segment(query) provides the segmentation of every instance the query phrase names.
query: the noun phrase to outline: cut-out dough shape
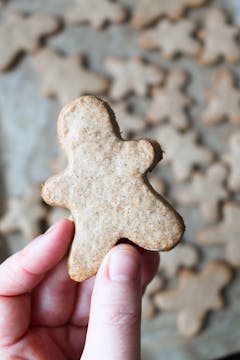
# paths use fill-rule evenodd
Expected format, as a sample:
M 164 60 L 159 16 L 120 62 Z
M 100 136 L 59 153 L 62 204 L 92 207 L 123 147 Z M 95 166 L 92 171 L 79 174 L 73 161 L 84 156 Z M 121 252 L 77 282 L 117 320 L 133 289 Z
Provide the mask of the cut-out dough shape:
M 223 214 L 224 214 L 223 219 L 219 224 L 212 225 L 200 231 L 198 235 L 198 239 L 201 244 L 208 245 L 223 245 L 225 248 L 225 257 L 228 262 L 232 265 L 236 267 L 240 267 L 240 236 L 239 238 L 240 230 L 240 208 L 239 204 L 230 202 L 224 205 Z
M 59 117 L 58 124 L 58 133 L 60 142 L 68 157 L 68 166 L 66 170 L 52 177 L 45 182 L 42 191 L 42 195 L 47 204 L 65 207 L 71 211 L 75 224 L 75 234 L 69 258 L 69 271 L 71 278 L 77 281 L 82 281 L 94 275 L 97 271 L 104 257 L 120 238 L 127 238 L 143 248 L 159 251 L 171 249 L 179 242 L 184 231 L 184 225 L 180 216 L 167 202 L 164 198 L 152 191 L 145 180 L 146 172 L 152 169 L 161 158 L 161 148 L 155 141 L 143 140 L 122 141 L 120 133 L 112 111 L 108 105 L 96 97 L 84 96 L 65 106 Z
M 230 169 L 230 173 L 228 179 L 228 186 L 231 191 L 235 191 L 236 192 L 240 191 L 240 131 L 237 131 L 231 135 L 229 142 L 229 151 L 228 153 L 223 155 L 223 159 L 229 167 Z
M 125 60 L 118 58 L 108 58 L 106 61 L 106 68 L 107 70 L 113 78 L 113 83 L 110 90 L 110 94 L 113 99 L 119 99 L 123 97 L 133 91 L 138 95 L 142 96 L 146 95 L 149 87 L 151 86 L 160 84 L 163 80 L 163 71 L 154 65 L 146 64 L 139 58 L 133 58 L 129 60 Z
M 42 37 L 53 34 L 59 27 L 59 22 L 56 17 L 51 15 L 37 14 L 29 16 L 26 16 L 19 12 L 17 12 L 9 15 L 4 22 L 1 23 L 0 28 L 0 71 L 5 70 L 12 65 L 16 58 L 23 52 L 32 52 L 36 50 L 39 46 L 39 41 Z
M 193 36 L 196 29 L 195 24 L 191 20 L 187 19 L 182 20 L 178 22 L 172 22 L 166 19 L 160 21 L 156 27 L 152 29 L 144 31 L 140 36 L 139 41 L 139 45 L 144 49 L 150 50 L 151 49 L 159 49 L 162 53 L 165 58 L 170 59 L 179 54 L 187 55 L 195 57 L 200 53 L 201 48 L 200 44 Z
M 237 43 L 236 38 L 239 34 L 239 30 L 237 26 L 229 24 L 225 12 L 219 8 L 213 8 L 206 12 L 205 23 L 205 27 L 199 31 L 199 36 L 203 41 L 204 44 L 200 56 L 200 62 L 207 65 L 212 64 L 216 62 L 221 58 L 227 61 L 231 62 L 235 62 L 239 60 L 240 56 L 239 44 Z
M 5 234 L 20 232 L 27 241 L 31 240 L 40 234 L 40 221 L 44 219 L 47 214 L 47 210 L 43 206 L 41 198 L 40 186 L 30 186 L 22 198 L 17 198 L 11 197 L 9 199 L 6 212 L 0 220 L 0 233 Z
M 142 299 L 142 317 L 145 319 L 149 319 L 153 318 L 156 312 L 156 308 L 153 302 L 153 301 L 152 297 L 158 293 L 163 287 L 164 283 L 162 278 L 158 275 L 155 275 L 155 276 L 151 282 L 147 287 Z
M 94 28 L 98 29 L 102 27 L 106 22 L 115 23 L 120 23 L 125 20 L 127 14 L 121 5 L 111 2 L 107 0 L 76 0 L 76 5 L 69 9 L 66 13 L 65 19 L 67 23 L 72 24 L 77 24 L 86 22 L 91 24 Z
M 179 269 L 183 268 L 191 268 L 195 267 L 198 263 L 199 258 L 198 253 L 195 248 L 191 245 L 187 244 L 180 244 L 179 246 L 174 249 L 170 252 L 165 252 L 161 253 L 161 259 L 159 268 L 160 274 L 163 270 L 168 276 L 172 277 L 177 273 Z
M 205 96 L 207 103 L 206 109 L 203 113 L 202 118 L 205 123 L 209 125 L 215 124 L 226 118 L 232 123 L 238 125 L 240 124 L 240 89 L 236 88 L 235 79 L 233 73 L 229 70 L 224 69 L 217 72 L 217 73 L 214 79 L 212 88 L 205 91 Z
M 118 103 L 114 104 L 114 112 L 116 117 L 119 121 L 119 125 L 121 130 L 121 136 L 125 139 L 127 139 L 129 135 L 130 134 L 134 133 L 135 134 L 145 130 L 146 126 L 146 123 L 143 118 L 142 118 L 138 115 L 128 111 L 127 105 L 123 102 Z
M 184 92 L 184 88 L 187 83 L 188 77 L 186 73 L 182 71 L 175 70 L 170 72 L 166 80 L 165 84 L 160 87 L 156 87 L 153 91 L 153 96 L 146 114 L 146 117 L 149 122 L 154 124 L 163 122 L 165 120 L 169 120 L 171 124 L 180 129 L 186 129 L 189 125 L 188 116 L 187 118 L 186 110 L 191 106 L 193 102 L 191 98 Z
M 191 130 L 184 133 L 181 133 L 175 130 L 172 126 L 168 125 L 160 126 L 157 132 L 157 139 L 162 145 L 165 155 L 164 159 L 166 163 L 170 163 L 172 166 L 173 172 L 175 176 L 178 181 L 183 181 L 187 180 L 190 176 L 195 165 L 202 167 L 208 165 L 212 162 L 213 158 L 213 154 L 210 150 L 206 148 L 197 143 L 197 136 L 195 132 Z
M 208 0 L 138 0 L 136 7 L 133 14 L 133 26 L 138 29 L 149 25 L 163 16 L 167 16 L 172 19 L 179 19 L 183 14 L 186 8 L 193 8 L 198 7 L 204 4 Z
M 192 336 L 197 334 L 201 329 L 206 316 L 210 310 L 219 310 L 223 308 L 224 304 L 221 294 L 221 290 L 229 284 L 232 276 L 231 272 L 228 266 L 224 264 L 215 262 L 210 262 L 199 274 L 190 270 L 182 270 L 179 276 L 178 285 L 176 289 L 164 291 L 154 297 L 155 305 L 161 310 L 177 312 L 177 325 L 180 333 L 187 336 Z
M 37 70 L 41 73 L 42 79 L 42 94 L 45 96 L 56 96 L 62 105 L 65 105 L 79 96 L 90 93 L 96 94 L 102 94 L 108 89 L 108 81 L 103 77 L 87 69 L 83 65 L 83 56 L 79 55 L 69 56 L 63 56 L 50 49 L 43 49 L 36 54 L 35 59 L 35 63 Z
M 227 170 L 224 165 L 217 163 L 212 165 L 208 168 L 204 174 L 199 172 L 195 172 L 189 184 L 184 184 L 177 193 L 177 198 L 181 205 L 199 205 L 202 214 L 206 220 L 211 221 L 216 221 L 219 217 L 219 207 L 222 201 L 228 197 L 228 193 L 225 187 L 225 183 L 227 178 Z

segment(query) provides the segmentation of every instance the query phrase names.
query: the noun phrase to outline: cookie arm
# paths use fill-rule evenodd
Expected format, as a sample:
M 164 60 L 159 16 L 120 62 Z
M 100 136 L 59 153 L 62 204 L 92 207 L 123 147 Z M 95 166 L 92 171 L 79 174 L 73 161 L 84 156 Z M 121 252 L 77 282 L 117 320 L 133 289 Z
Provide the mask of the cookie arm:
M 69 186 L 66 175 L 62 174 L 58 175 L 56 175 L 48 179 L 44 184 L 42 188 L 42 197 L 45 202 L 50 205 L 67 207 L 69 191 Z

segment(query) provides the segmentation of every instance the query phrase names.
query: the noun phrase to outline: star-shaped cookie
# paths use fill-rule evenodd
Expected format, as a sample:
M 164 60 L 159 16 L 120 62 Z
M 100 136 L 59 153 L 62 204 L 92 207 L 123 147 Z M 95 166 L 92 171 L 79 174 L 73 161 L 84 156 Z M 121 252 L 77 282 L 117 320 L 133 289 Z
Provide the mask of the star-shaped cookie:
M 239 30 L 237 26 L 229 24 L 227 17 L 225 12 L 219 8 L 215 7 L 206 12 L 205 19 L 205 27 L 199 31 L 199 36 L 203 41 L 203 46 L 201 54 L 199 59 L 202 64 L 212 64 L 216 62 L 221 58 L 227 61 L 231 62 L 235 62 L 239 60 L 240 54 L 239 45 L 236 38 L 239 34 Z
M 207 101 L 206 109 L 203 113 L 202 118 L 206 124 L 210 125 L 218 123 L 225 118 L 229 120 L 232 123 L 238 125 L 240 124 L 240 89 L 236 86 L 235 82 L 235 78 L 232 72 L 228 69 L 224 69 L 217 72 L 214 79 L 213 84 L 211 89 L 205 91 L 205 97 Z
M 184 91 L 186 85 L 188 80 L 188 76 L 185 72 L 178 70 L 174 70 L 169 73 L 165 83 L 161 87 L 157 87 L 153 89 L 153 96 L 146 114 L 146 117 L 149 122 L 153 124 L 162 122 L 168 119 L 171 124 L 180 129 L 186 129 L 189 125 L 188 116 L 187 118 L 186 110 L 192 105 L 193 101 Z
M 202 214 L 206 220 L 211 221 L 216 221 L 219 217 L 219 207 L 222 202 L 228 197 L 228 193 L 225 186 L 225 183 L 227 179 L 227 170 L 224 165 L 220 163 L 216 163 L 210 166 L 209 166 L 205 173 L 197 172 L 194 173 L 191 181 L 187 184 L 182 185 L 182 186 L 177 193 L 177 198 L 180 204 L 187 205 L 198 205 L 200 208 Z
M 44 96 L 56 96 L 62 105 L 65 105 L 79 96 L 90 93 L 96 94 L 102 94 L 108 89 L 108 81 L 103 77 L 87 69 L 83 65 L 83 56 L 79 54 L 71 56 L 63 56 L 50 49 L 46 48 L 37 53 L 35 56 L 35 65 L 37 69 L 41 74 L 42 78 L 42 92 Z
M 69 258 L 69 271 L 71 278 L 77 281 L 82 281 L 94 275 L 97 271 L 105 255 L 121 238 L 127 238 L 143 248 L 160 251 L 170 249 L 180 241 L 184 230 L 184 225 L 182 219 L 170 205 L 148 185 L 146 178 L 146 172 L 152 169 L 161 158 L 161 148 L 156 142 L 147 140 L 139 140 L 125 141 L 121 139 L 119 129 L 112 110 L 108 105 L 98 98 L 91 96 L 84 96 L 74 101 L 65 107 L 60 114 L 58 122 L 58 133 L 60 142 L 68 156 L 68 166 L 65 171 L 52 177 L 45 182 L 42 191 L 42 195 L 47 204 L 65 207 L 71 211 L 75 224 L 75 234 Z
M 144 31 L 140 36 L 139 41 L 139 45 L 144 49 L 159 49 L 162 53 L 165 58 L 170 59 L 179 54 L 187 55 L 196 57 L 199 53 L 201 48 L 199 42 L 192 36 L 195 32 L 196 28 L 195 24 L 189 19 L 185 19 L 177 22 L 172 22 L 167 19 L 163 19 L 165 20 L 160 21 L 156 27 L 152 29 Z
M 208 245 L 223 245 L 225 248 L 225 257 L 228 262 L 232 265 L 236 267 L 240 267 L 240 240 L 239 236 L 240 232 L 240 221 L 239 223 L 240 215 L 240 207 L 238 203 L 229 202 L 224 205 L 223 212 L 223 220 L 219 223 L 215 225 L 212 225 L 200 231 L 198 235 L 198 239 L 201 244 Z
M 38 48 L 39 44 L 39 40 L 44 36 L 50 35 L 54 33 L 59 27 L 59 22 L 56 17 L 52 16 L 53 15 L 36 14 L 30 16 L 26 16 L 19 12 L 16 12 L 9 15 L 4 22 L 1 23 L 0 28 L 0 51 L 1 55 L 0 60 L 0 71 L 6 70 L 10 66 L 11 66 L 17 57 L 23 52 L 32 52 Z
M 113 79 L 113 83 L 110 90 L 110 96 L 114 99 L 119 99 L 123 97 L 131 92 L 133 92 L 140 96 L 144 96 L 148 92 L 148 88 L 151 86 L 160 84 L 163 80 L 163 71 L 154 65 L 146 64 L 139 58 L 133 58 L 129 60 L 126 60 L 118 58 L 108 58 L 106 61 L 106 68 L 109 73 Z
M 170 18 L 175 20 L 180 18 L 183 14 L 186 8 L 192 8 L 200 6 L 208 0 L 138 0 L 135 8 L 133 14 L 133 26 L 138 29 L 149 25 L 158 19 L 163 16 L 167 16 Z
M 108 0 L 76 0 L 76 5 L 72 7 L 66 12 L 65 19 L 67 23 L 74 24 L 89 22 L 94 28 L 98 29 L 102 27 L 106 22 L 117 23 L 122 22 L 125 18 L 127 14 L 126 12 L 120 4 L 114 3 Z
M 21 198 L 10 197 L 8 202 L 7 209 L 5 214 L 0 220 L 0 233 L 7 234 L 16 232 L 20 232 L 27 241 L 31 240 L 40 234 L 40 222 L 47 214 L 47 210 L 42 206 L 41 199 L 40 188 L 38 185 L 29 187 L 23 197 Z
M 172 166 L 174 175 L 178 181 L 183 181 L 187 180 L 190 176 L 195 166 L 200 166 L 202 167 L 208 165 L 212 162 L 213 158 L 213 154 L 208 148 L 204 147 L 197 143 L 197 135 L 194 131 L 190 130 L 184 133 L 179 132 L 169 125 L 165 125 L 160 127 L 159 127 L 156 134 L 157 138 L 162 145 L 165 155 L 164 159 L 166 163 L 170 163 Z
M 176 289 L 164 291 L 158 294 L 154 297 L 155 304 L 160 310 L 173 311 L 177 311 L 177 324 L 180 333 L 187 336 L 192 336 L 197 334 L 200 330 L 207 315 L 210 310 L 220 310 L 224 305 L 221 295 L 221 290 L 229 284 L 232 276 L 230 269 L 227 265 L 215 262 L 210 262 L 199 274 L 190 270 L 182 270 L 179 276 L 178 285 Z

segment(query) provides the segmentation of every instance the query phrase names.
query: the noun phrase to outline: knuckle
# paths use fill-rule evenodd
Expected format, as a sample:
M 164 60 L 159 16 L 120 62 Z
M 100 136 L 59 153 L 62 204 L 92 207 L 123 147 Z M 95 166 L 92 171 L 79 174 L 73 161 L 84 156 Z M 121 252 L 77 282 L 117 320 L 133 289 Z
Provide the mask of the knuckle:
M 140 313 L 140 309 L 134 308 L 130 308 L 129 306 L 116 304 L 108 304 L 102 306 L 103 312 L 102 311 L 103 317 L 103 322 L 108 325 L 115 326 L 129 326 L 134 324 L 138 322 L 140 318 L 141 314 Z

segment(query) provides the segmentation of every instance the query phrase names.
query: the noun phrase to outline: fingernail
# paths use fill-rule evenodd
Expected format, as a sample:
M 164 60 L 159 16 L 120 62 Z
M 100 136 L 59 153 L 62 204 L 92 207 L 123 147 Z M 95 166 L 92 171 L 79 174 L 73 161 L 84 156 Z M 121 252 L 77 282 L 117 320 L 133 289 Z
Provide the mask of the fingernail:
M 140 260 L 138 254 L 132 251 L 117 249 L 115 249 L 112 254 L 110 258 L 109 265 L 109 276 L 111 280 L 119 282 L 127 282 L 133 280 L 134 280 L 139 276 L 140 266 Z

